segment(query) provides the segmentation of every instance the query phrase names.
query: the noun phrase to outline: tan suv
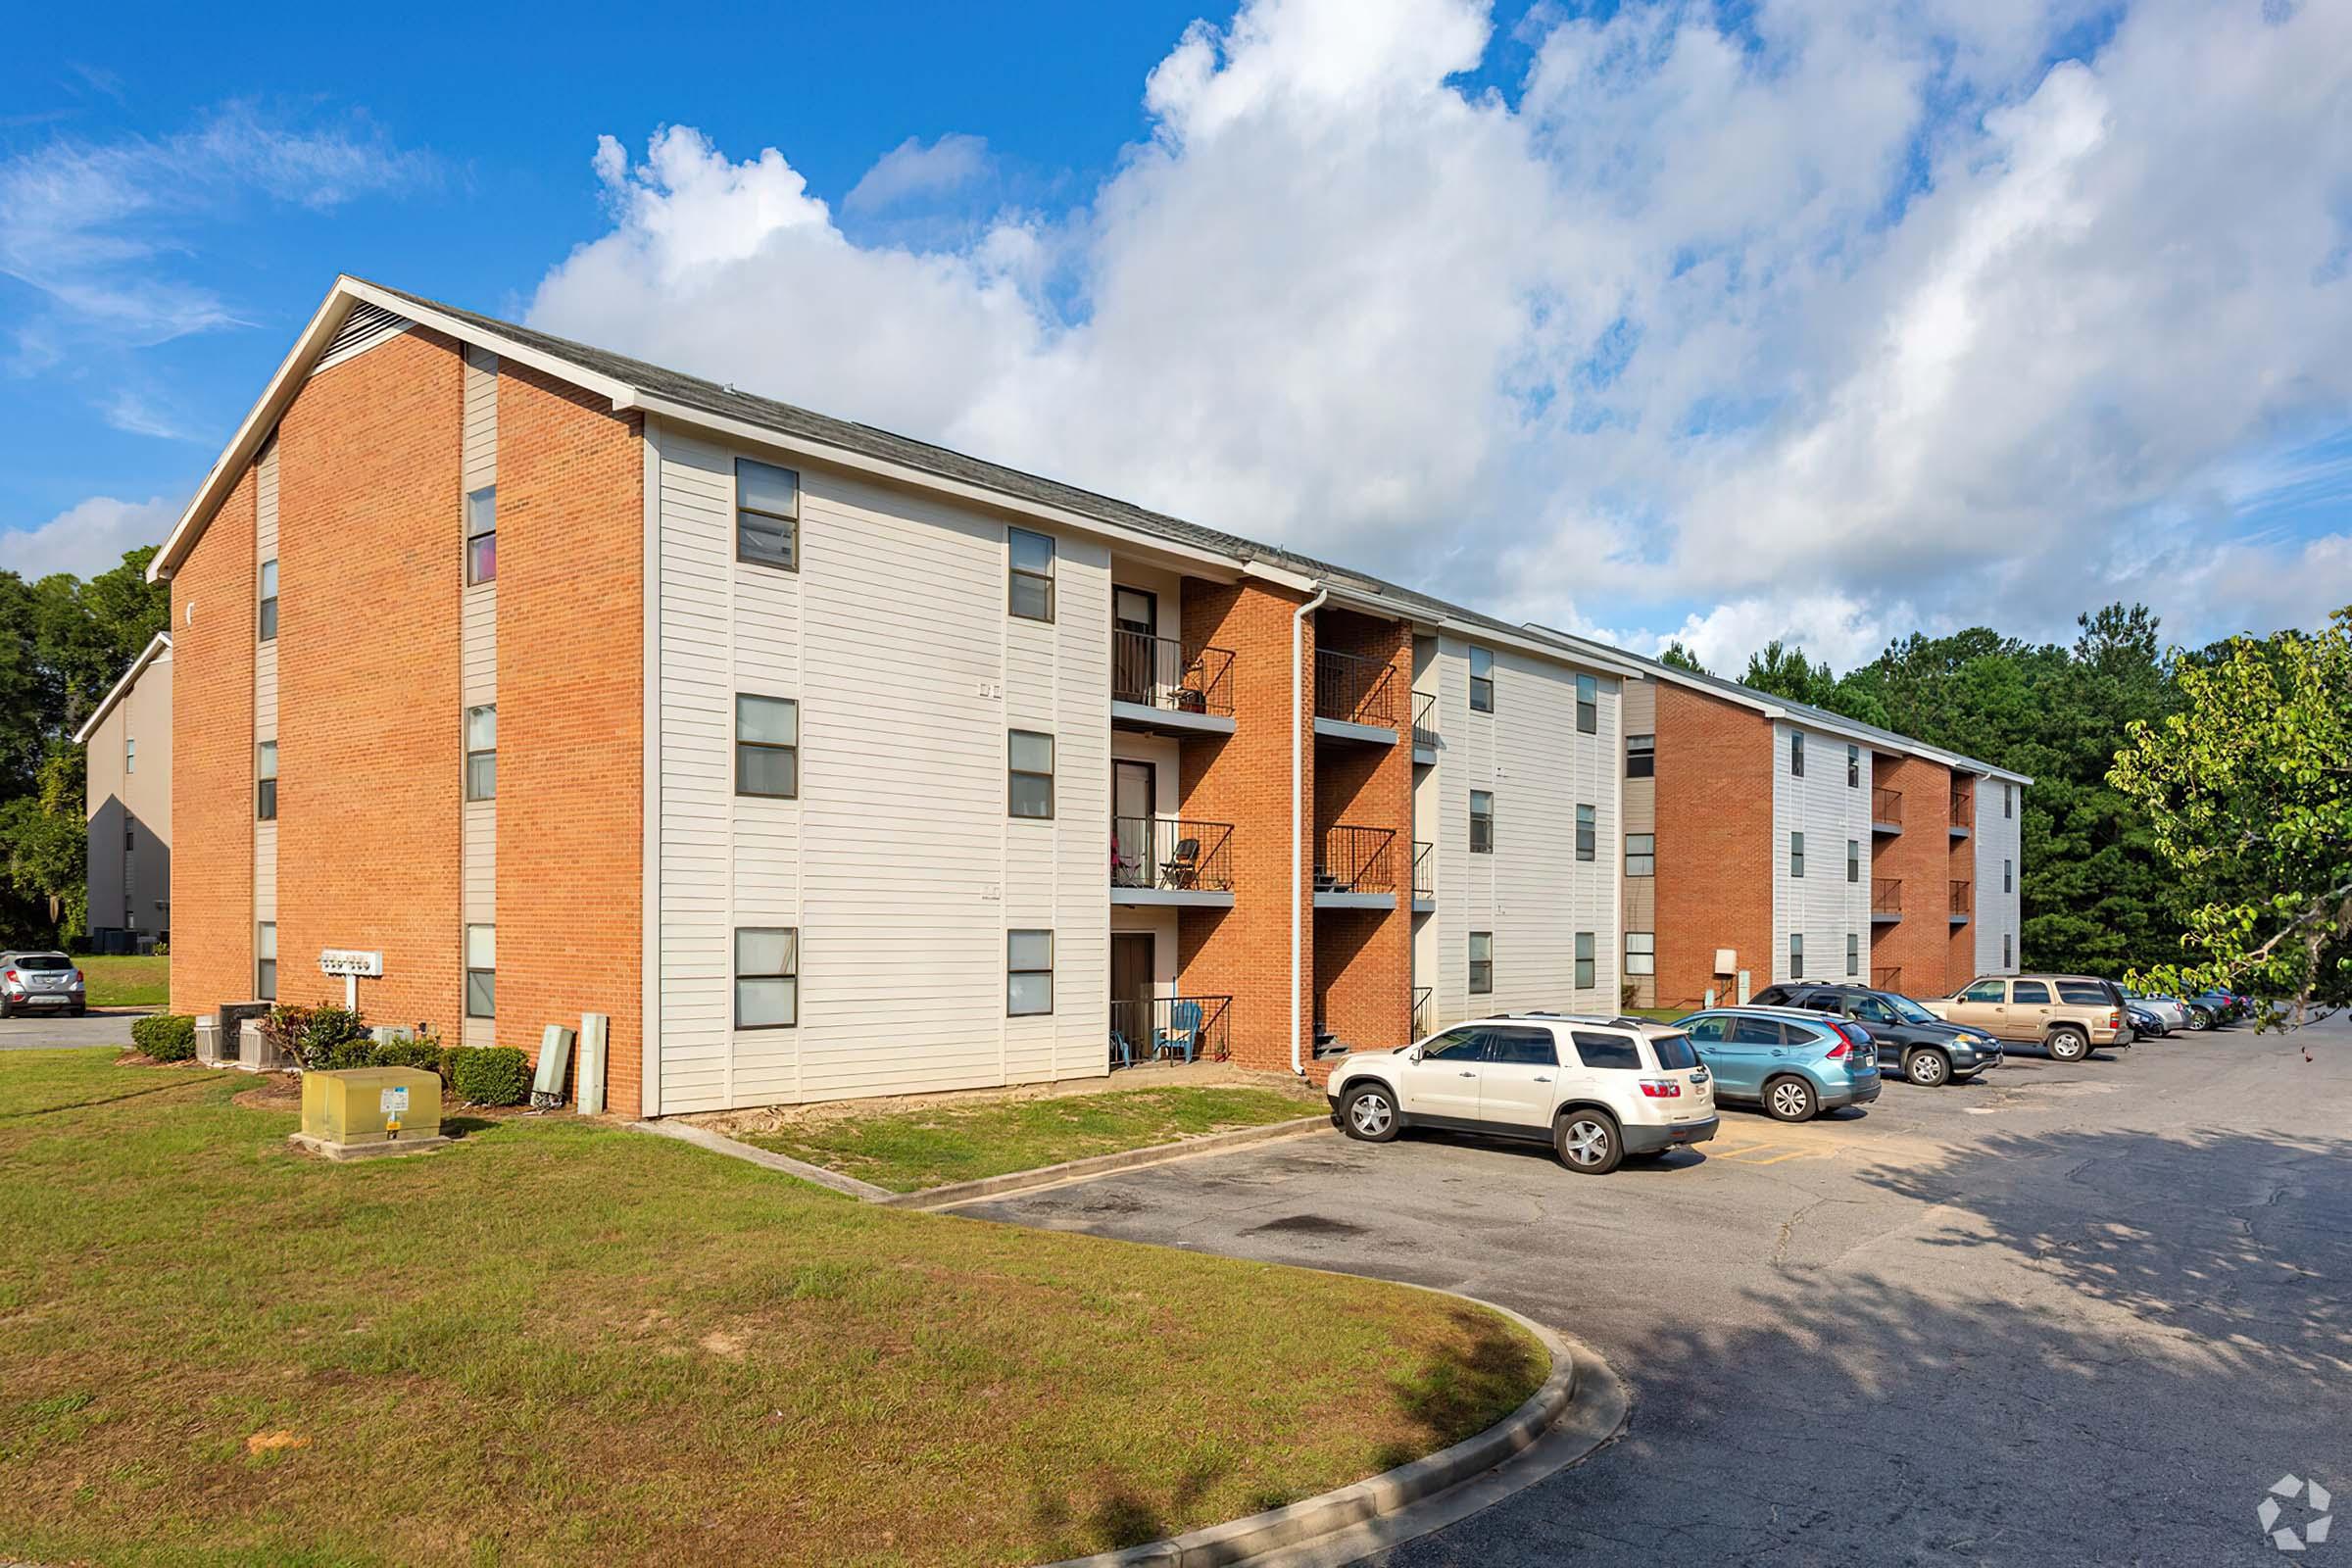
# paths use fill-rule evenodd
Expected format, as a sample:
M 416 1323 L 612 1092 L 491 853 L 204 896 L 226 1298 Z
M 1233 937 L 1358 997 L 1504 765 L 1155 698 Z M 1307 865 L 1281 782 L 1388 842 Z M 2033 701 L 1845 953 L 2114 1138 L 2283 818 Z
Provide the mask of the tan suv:
M 1922 1001 L 1925 1007 L 1950 1023 L 1981 1029 L 2005 1042 L 2042 1044 L 2052 1058 L 2068 1062 L 2081 1060 L 2096 1048 L 2131 1045 L 2132 1037 L 2118 989 L 2110 982 L 2082 976 L 2037 974 L 1980 978 L 1949 999 Z

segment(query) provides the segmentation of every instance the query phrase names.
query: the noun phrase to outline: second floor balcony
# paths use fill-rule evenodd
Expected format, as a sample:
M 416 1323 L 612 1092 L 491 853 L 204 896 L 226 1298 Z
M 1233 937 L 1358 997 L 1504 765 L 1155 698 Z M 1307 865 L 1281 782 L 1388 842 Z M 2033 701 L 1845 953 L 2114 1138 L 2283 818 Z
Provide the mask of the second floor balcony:
M 1403 701 L 1394 663 L 1320 648 L 1315 653 L 1315 730 L 1318 736 L 1393 745 L 1399 739 Z
M 1950 833 L 1955 837 L 1966 837 L 1973 831 L 1974 819 L 1974 790 L 1966 788 L 1956 788 L 1951 793 L 1949 821 Z
M 1234 653 L 1217 647 L 1187 648 L 1177 640 L 1123 628 L 1112 629 L 1111 716 L 1115 727 L 1178 735 L 1229 735 L 1235 731 L 1232 668 Z
M 1414 763 L 1418 765 L 1433 764 L 1437 761 L 1441 741 L 1436 722 L 1437 697 L 1435 693 L 1414 692 L 1413 699 L 1412 738 Z
M 1114 816 L 1111 823 L 1110 889 L 1112 905 L 1212 907 L 1232 907 L 1234 899 L 1232 824 L 1192 819 L 1152 816 Z
M 1413 908 L 1416 913 L 1432 912 L 1435 908 L 1434 868 L 1434 844 L 1427 841 L 1416 841 L 1413 846 L 1412 884 Z
M 1892 923 L 1902 919 L 1903 906 L 1902 900 L 1903 882 L 1900 878 L 1874 878 L 1872 882 L 1872 916 L 1874 923 Z
M 1397 885 L 1396 833 L 1391 829 L 1339 823 L 1321 830 L 1315 839 L 1314 901 L 1316 907 L 1395 909 Z
M 1950 880 L 1949 906 L 1951 922 L 1955 925 L 1965 923 L 1973 917 L 1973 884 L 1967 880 Z
M 1903 795 L 1901 791 L 1883 786 L 1874 786 L 1872 794 L 1873 832 L 1884 834 L 1898 834 L 1902 831 L 1903 817 Z

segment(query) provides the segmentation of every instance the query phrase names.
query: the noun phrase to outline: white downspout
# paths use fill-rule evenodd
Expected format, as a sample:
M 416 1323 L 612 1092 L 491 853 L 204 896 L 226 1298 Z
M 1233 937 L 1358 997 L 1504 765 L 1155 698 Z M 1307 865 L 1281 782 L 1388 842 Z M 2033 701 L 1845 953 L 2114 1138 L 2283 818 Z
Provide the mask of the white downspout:
M 1328 590 L 1320 588 L 1294 612 L 1292 646 L 1294 698 L 1291 730 L 1292 756 L 1291 780 L 1293 883 L 1291 905 L 1290 1052 L 1292 1072 L 1297 1076 L 1305 1076 L 1298 1018 L 1302 970 L 1300 906 L 1304 891 L 1303 838 L 1301 821 L 1303 703 L 1303 620 L 1327 600 Z

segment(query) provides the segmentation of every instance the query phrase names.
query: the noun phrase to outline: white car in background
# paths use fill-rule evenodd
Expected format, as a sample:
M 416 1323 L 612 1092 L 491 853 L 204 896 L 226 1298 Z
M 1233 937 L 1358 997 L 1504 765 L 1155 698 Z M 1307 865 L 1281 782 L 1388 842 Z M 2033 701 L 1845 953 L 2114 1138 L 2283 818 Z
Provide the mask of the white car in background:
M 1338 1063 L 1326 1087 L 1336 1122 L 1350 1138 L 1385 1144 L 1406 1128 L 1428 1128 L 1550 1144 L 1563 1163 L 1578 1173 L 1606 1174 L 1628 1157 L 1652 1156 L 1714 1137 L 1719 1125 L 1711 1075 L 1680 1029 L 1633 1018 L 1529 1013 L 1469 1020 L 1402 1049 L 1352 1053 Z
M 2131 1005 L 2152 1013 L 2158 1017 L 2168 1031 L 2187 1028 L 2190 1014 L 2187 1005 L 2178 998 L 2166 996 L 2150 996 L 2126 988 L 2123 993 Z

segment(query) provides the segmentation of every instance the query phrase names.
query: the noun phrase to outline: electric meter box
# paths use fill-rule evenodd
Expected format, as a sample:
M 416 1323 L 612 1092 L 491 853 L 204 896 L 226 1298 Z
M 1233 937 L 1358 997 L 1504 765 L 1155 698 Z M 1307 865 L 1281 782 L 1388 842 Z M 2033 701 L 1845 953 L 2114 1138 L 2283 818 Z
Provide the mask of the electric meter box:
M 440 1138 L 441 1085 L 436 1073 L 413 1067 L 373 1067 L 304 1073 L 302 1083 L 302 1133 L 305 1139 L 328 1146 L 423 1143 Z

